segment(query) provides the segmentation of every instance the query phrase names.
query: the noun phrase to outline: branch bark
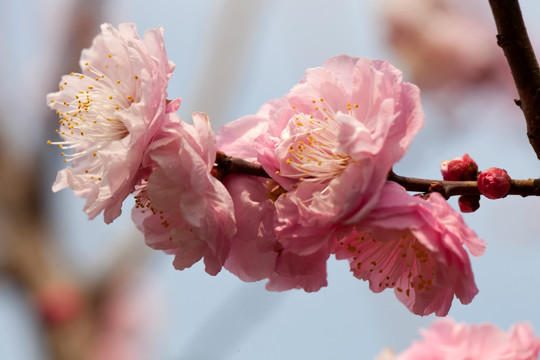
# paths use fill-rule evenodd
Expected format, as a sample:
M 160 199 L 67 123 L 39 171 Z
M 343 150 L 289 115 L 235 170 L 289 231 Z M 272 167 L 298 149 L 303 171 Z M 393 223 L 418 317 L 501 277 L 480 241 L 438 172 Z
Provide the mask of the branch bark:
M 498 33 L 497 36 L 497 43 L 502 49 L 506 57 L 508 63 L 518 91 L 519 98 L 516 102 L 523 112 L 527 123 L 527 134 L 529 141 L 540 160 L 540 68 L 526 30 L 518 0 L 488 0 L 494 17 Z
M 447 199 L 452 196 L 463 195 L 481 195 L 478 189 L 476 181 L 448 181 L 432 179 L 425 179 L 401 176 L 391 171 L 388 176 L 388 180 L 393 181 L 404 187 L 407 191 L 427 193 L 432 192 L 439 192 Z M 227 155 L 219 150 L 216 156 L 216 165 L 213 170 L 213 174 L 222 181 L 228 174 L 237 174 L 252 175 L 267 178 L 271 178 L 260 164 L 248 161 L 235 157 Z M 540 179 L 514 180 L 513 178 L 508 195 L 533 196 L 540 196 Z
M 446 198 L 459 195 L 481 195 L 477 186 L 477 181 L 448 181 L 407 177 L 398 175 L 391 171 L 387 179 L 393 181 L 401 185 L 408 191 L 421 192 L 426 193 L 435 191 L 440 193 Z M 540 196 L 540 179 L 536 179 L 516 180 L 512 179 L 508 195 L 519 195 L 523 197 L 530 196 Z

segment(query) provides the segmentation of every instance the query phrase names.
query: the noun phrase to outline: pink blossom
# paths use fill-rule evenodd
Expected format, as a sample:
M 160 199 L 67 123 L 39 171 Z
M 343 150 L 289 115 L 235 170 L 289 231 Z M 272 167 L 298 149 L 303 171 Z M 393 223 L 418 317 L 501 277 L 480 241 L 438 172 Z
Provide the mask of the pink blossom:
M 445 316 L 449 311 L 454 295 L 464 304 L 468 304 L 478 292 L 474 279 L 469 258 L 463 246 L 467 246 L 473 255 L 478 256 L 484 252 L 485 244 L 464 223 L 460 215 L 451 208 L 440 194 L 432 193 L 427 200 L 409 195 L 402 187 L 389 181 L 383 190 L 377 206 L 356 229 L 336 241 L 334 250 L 338 259 L 348 259 L 354 276 L 369 281 L 370 289 L 375 292 L 380 292 L 387 288 L 393 288 L 397 297 L 415 314 L 424 316 L 433 313 L 439 316 Z
M 322 287 L 327 285 L 326 263 L 329 256 L 329 250 L 324 248 L 314 253 L 307 255 L 297 255 L 285 250 L 279 241 L 274 230 L 276 211 L 272 198 L 276 195 L 272 193 L 274 181 L 249 176 L 231 175 L 226 178 L 224 183 L 233 200 L 238 231 L 231 239 L 231 249 L 224 267 L 244 281 L 255 281 L 268 279 L 266 286 L 267 290 L 280 291 L 292 289 L 302 289 L 308 292 L 318 291 Z
M 536 337 L 531 326 L 527 323 L 514 324 L 508 333 L 491 324 L 473 325 L 468 327 L 465 323 L 457 324 L 453 319 L 447 318 L 438 320 L 431 325 L 429 329 L 420 330 L 423 339 L 412 344 L 410 348 L 397 356 L 397 360 L 490 360 L 494 359 L 501 360 L 537 360 L 540 349 L 540 338 Z
M 91 47 L 82 51 L 80 62 L 81 72 L 62 76 L 59 92 L 47 94 L 47 104 L 60 115 L 60 126 L 58 132 L 63 141 L 49 142 L 72 152 L 61 155 L 72 165 L 60 171 L 53 186 L 53 192 L 69 187 L 79 196 L 88 199 L 83 209 L 92 219 L 103 210 L 105 222 L 110 223 L 120 215 L 122 202 L 140 180 L 139 169 L 145 149 L 169 118 L 164 115 L 178 109 L 179 99 L 167 105 L 167 85 L 175 65 L 168 61 L 163 39 L 163 29 L 159 27 L 146 32 L 143 39 L 139 38 L 134 24 L 120 24 L 118 31 L 109 24 L 102 24 L 102 33 L 95 38 Z
M 511 185 L 511 179 L 507 172 L 503 169 L 493 167 L 485 170 L 479 175 L 478 180 L 478 188 L 481 193 L 485 196 L 490 199 L 497 199 L 505 197 L 508 193 L 510 189 Z
M 175 254 L 174 265 L 176 269 L 181 270 L 191 266 L 204 257 L 207 272 L 213 276 L 220 271 L 227 257 L 230 245 L 229 240 L 236 232 L 233 202 L 223 184 L 210 174 L 216 157 L 216 143 L 207 115 L 202 113 L 193 113 L 194 126 L 184 123 L 165 129 L 158 139 L 151 143 L 147 150 L 145 159 L 153 169 L 147 181 L 136 195 L 137 205 L 133 210 L 132 217 L 137 226 L 144 234 L 147 245 L 155 249 L 160 249 Z
M 357 58 L 341 55 L 327 60 L 323 67 L 308 69 L 303 78 L 285 97 L 266 103 L 257 114 L 242 118 L 224 127 L 220 133 L 232 136 L 225 145 L 230 150 L 256 157 L 266 171 L 288 193 L 276 199 L 277 218 L 276 229 L 281 245 L 288 251 L 301 255 L 313 254 L 326 246 L 333 227 L 344 222 L 354 223 L 366 215 L 376 203 L 380 191 L 393 164 L 403 156 L 414 136 L 423 124 L 423 112 L 420 104 L 419 91 L 416 86 L 402 82 L 401 73 L 387 62 Z M 249 141 L 239 135 L 234 138 L 233 132 L 248 135 Z

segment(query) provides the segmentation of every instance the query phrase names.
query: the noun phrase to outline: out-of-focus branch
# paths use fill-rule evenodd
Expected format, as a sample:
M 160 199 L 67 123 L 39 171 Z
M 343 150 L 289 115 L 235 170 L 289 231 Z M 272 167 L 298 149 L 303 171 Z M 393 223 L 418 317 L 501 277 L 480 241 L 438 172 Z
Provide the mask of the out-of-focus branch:
M 540 69 L 525 27 L 518 0 L 489 0 L 497 28 L 497 43 L 503 50 L 512 73 L 518 92 L 520 98 L 515 103 L 522 109 L 527 123 L 527 135 L 531 144 L 539 159 L 540 159 Z

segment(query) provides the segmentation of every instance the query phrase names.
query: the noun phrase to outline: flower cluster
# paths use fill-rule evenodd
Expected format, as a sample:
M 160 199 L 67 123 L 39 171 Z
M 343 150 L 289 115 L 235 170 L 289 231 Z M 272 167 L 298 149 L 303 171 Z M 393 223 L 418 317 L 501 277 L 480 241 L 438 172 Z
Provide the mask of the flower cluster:
M 402 158 L 424 121 L 418 87 L 402 81 L 401 72 L 387 62 L 340 55 L 327 60 L 323 66 L 307 70 L 303 79 L 282 98 L 269 101 L 256 114 L 243 117 L 226 125 L 215 136 L 206 113 L 193 113 L 193 125 L 183 122 L 175 113 L 181 101 L 167 101 L 167 83 L 174 66 L 166 58 L 161 28 L 150 30 L 140 40 L 133 25 L 121 25 L 119 30 L 105 24 L 91 48 L 83 51 L 81 62 L 82 72 L 63 76 L 59 92 L 48 95 L 48 103 L 60 116 L 60 141 L 50 143 L 72 152 L 64 155 L 71 166 L 59 172 L 53 190 L 71 187 L 76 194 L 87 199 L 85 210 L 92 219 L 103 210 L 106 223 L 120 215 L 122 201 L 132 192 L 137 202 L 131 216 L 150 247 L 174 254 L 174 267 L 182 271 L 203 258 L 208 273 L 214 275 L 224 267 L 244 281 L 268 280 L 267 289 L 280 291 L 297 288 L 310 292 L 327 285 L 326 264 L 330 256 L 349 261 L 354 277 L 369 281 L 370 290 L 378 292 L 390 287 L 413 314 L 446 316 L 455 295 L 465 305 L 478 293 L 465 245 L 474 256 L 482 255 L 485 245 L 438 193 L 414 197 L 397 184 L 386 180 L 393 165 Z M 216 160 L 217 149 L 228 155 L 259 164 L 270 178 L 242 174 L 227 174 Z

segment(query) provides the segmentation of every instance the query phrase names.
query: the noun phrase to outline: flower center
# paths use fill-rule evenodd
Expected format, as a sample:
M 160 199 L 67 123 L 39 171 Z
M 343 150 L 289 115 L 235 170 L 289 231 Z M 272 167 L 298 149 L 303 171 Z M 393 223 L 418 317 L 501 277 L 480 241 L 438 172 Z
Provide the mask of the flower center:
M 279 173 L 284 176 L 302 181 L 326 183 L 340 175 L 346 168 L 351 160 L 351 155 L 337 151 L 339 144 L 337 138 L 342 123 L 335 120 L 336 113 L 322 97 L 319 101 L 313 100 L 314 108 L 310 111 L 312 115 L 297 111 L 296 105 L 292 107 L 298 112 L 290 121 L 283 135 L 288 139 L 277 149 L 282 153 L 280 158 L 285 160 Z M 352 115 L 358 105 L 347 104 L 348 114 Z
M 402 235 L 399 241 L 377 241 L 368 231 L 363 233 L 356 233 L 338 244 L 342 247 L 340 258 L 348 258 L 353 272 L 356 277 L 370 281 L 370 288 L 377 293 L 387 288 L 395 288 L 399 293 L 404 292 L 406 296 L 410 296 L 411 291 L 417 292 L 430 290 L 435 270 L 436 263 L 425 246 L 420 243 L 411 232 Z
M 129 108 L 132 103 L 137 100 L 137 86 L 130 86 L 119 79 L 113 79 L 86 63 L 86 74 L 72 73 L 63 77 L 59 92 L 52 94 L 49 100 L 49 106 L 55 110 L 60 117 L 59 121 L 60 125 L 56 131 L 64 140 L 53 142 L 49 140 L 48 144 L 58 145 L 62 150 L 71 149 L 71 153 L 60 152 L 66 162 L 85 157 L 91 160 L 85 172 L 94 173 L 101 167 L 98 155 L 99 151 L 114 142 L 125 138 L 129 133 L 124 123 L 119 119 L 118 112 Z M 134 83 L 138 85 L 139 76 L 134 76 Z M 107 70 L 110 65 L 106 65 Z

